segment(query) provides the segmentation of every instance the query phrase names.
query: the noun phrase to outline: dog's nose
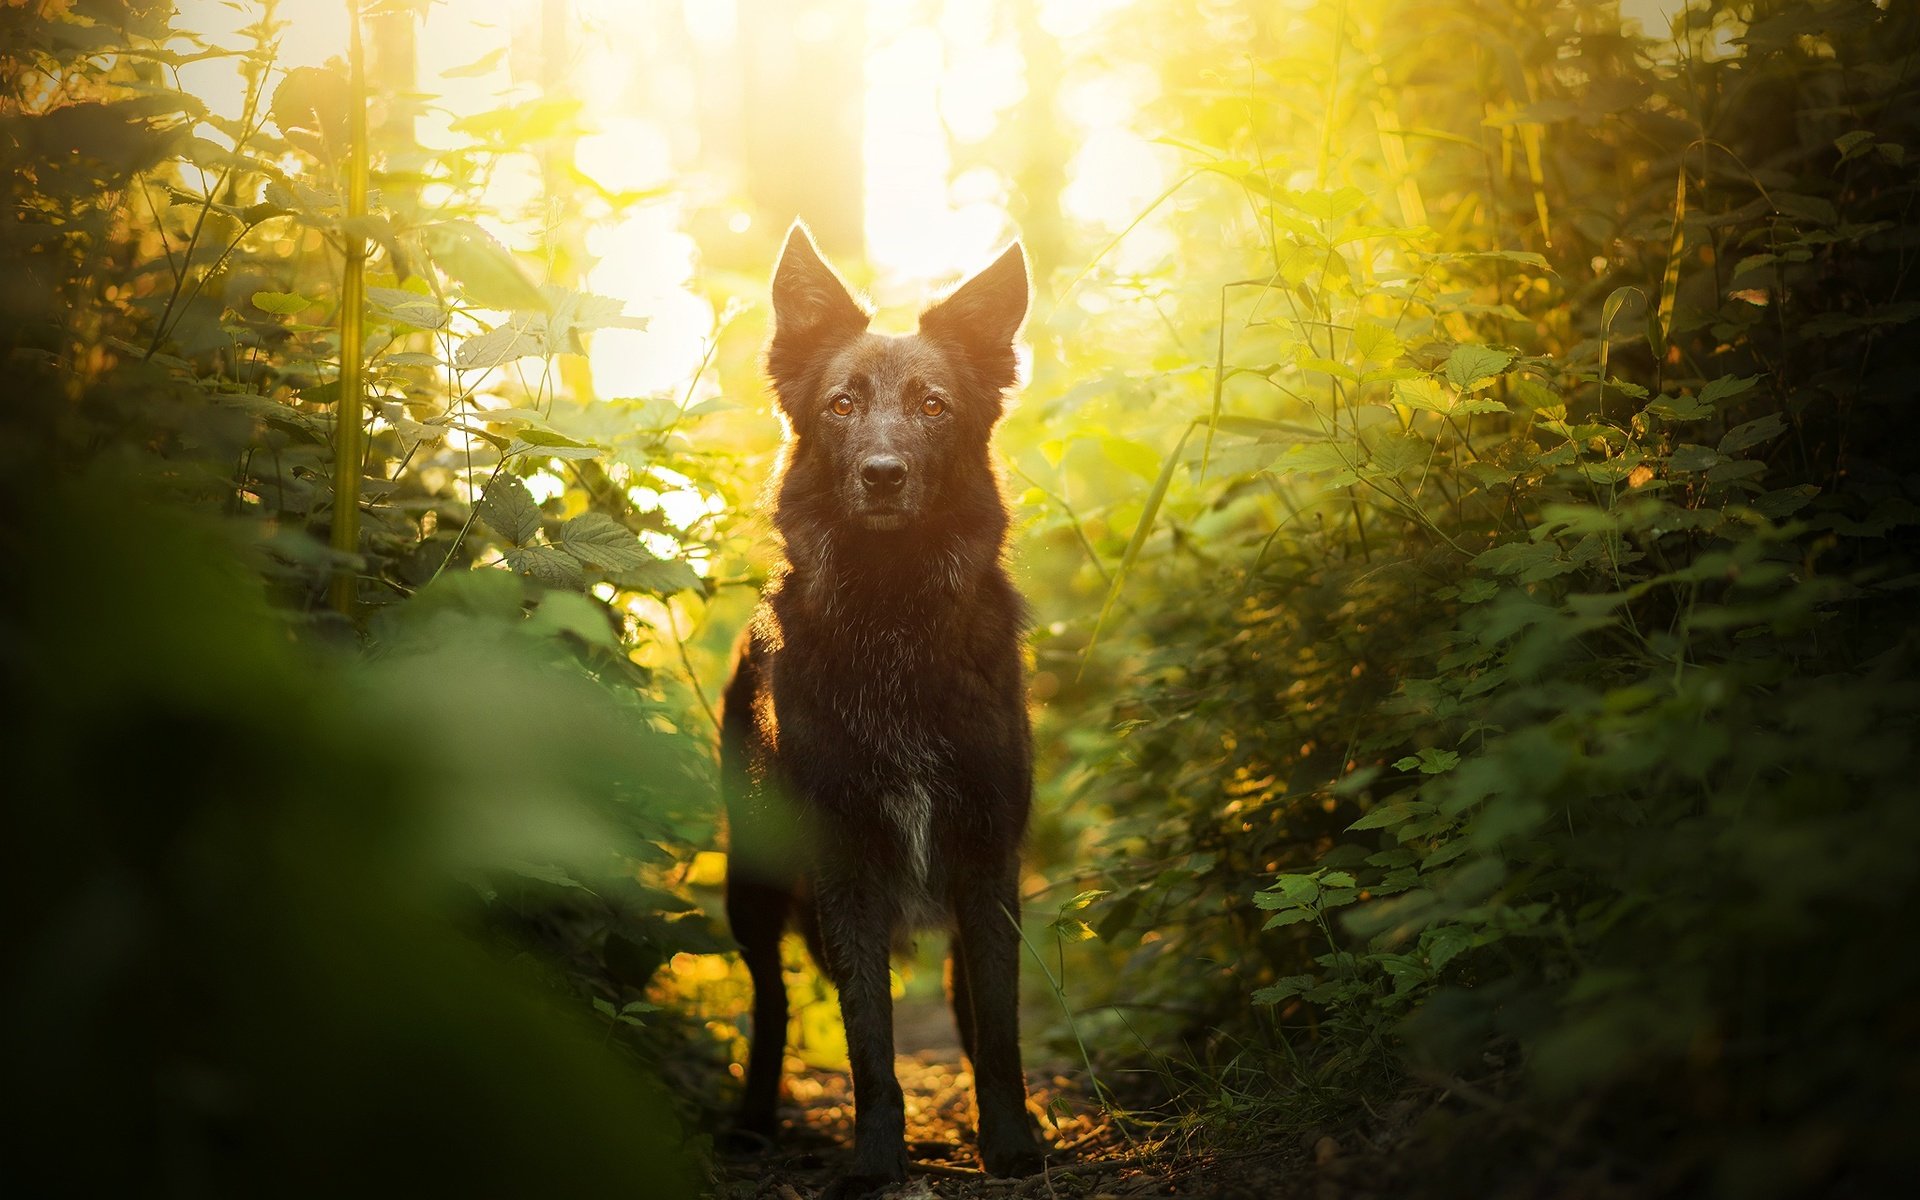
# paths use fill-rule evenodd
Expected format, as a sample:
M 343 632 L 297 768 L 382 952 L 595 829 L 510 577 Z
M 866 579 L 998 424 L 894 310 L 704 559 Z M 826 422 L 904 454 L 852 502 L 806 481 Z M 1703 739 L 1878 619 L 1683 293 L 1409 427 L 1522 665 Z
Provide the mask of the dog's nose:
M 864 460 L 861 467 L 861 476 L 868 489 L 877 492 L 888 492 L 898 489 L 907 477 L 907 466 L 900 458 L 890 455 L 875 455 Z

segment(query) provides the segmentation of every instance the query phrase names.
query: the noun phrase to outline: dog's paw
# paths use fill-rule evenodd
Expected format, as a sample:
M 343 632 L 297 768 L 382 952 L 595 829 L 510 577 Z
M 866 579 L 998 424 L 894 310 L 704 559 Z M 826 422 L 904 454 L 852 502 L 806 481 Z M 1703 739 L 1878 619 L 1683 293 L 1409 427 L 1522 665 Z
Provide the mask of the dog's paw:
M 1002 1140 L 981 1144 L 980 1153 L 983 1166 L 988 1174 L 998 1177 L 1016 1177 L 1027 1176 L 1040 1172 L 1046 1161 L 1045 1151 L 1038 1141 L 1029 1136 L 1024 1138 Z
M 905 1180 L 905 1174 L 903 1170 L 899 1175 L 885 1174 L 847 1174 L 835 1179 L 821 1195 L 820 1200 L 867 1200 L 878 1195 L 886 1189 Z

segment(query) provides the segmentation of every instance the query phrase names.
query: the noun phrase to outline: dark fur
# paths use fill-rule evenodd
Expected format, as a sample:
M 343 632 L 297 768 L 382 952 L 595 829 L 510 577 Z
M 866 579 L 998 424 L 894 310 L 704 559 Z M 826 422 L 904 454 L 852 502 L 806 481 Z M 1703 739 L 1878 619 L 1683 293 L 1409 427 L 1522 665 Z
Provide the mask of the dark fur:
M 857 1101 L 855 1166 L 838 1190 L 853 1193 L 906 1175 L 902 1096 L 894 1071 L 888 951 L 901 935 L 930 925 L 952 928 L 952 995 L 959 1032 L 975 1073 L 982 1161 L 996 1175 L 1036 1171 L 1042 1156 L 1027 1112 L 1018 1045 L 1017 861 L 1031 800 L 1031 751 L 1020 651 L 1023 605 L 1001 562 L 1008 517 L 989 455 L 989 440 L 1016 372 L 1013 341 L 1028 305 L 1027 267 L 1018 245 L 921 317 L 916 335 L 882 337 L 796 224 L 775 273 L 768 371 L 789 430 L 772 516 L 787 556 L 746 632 L 725 698 L 721 757 L 731 836 L 727 911 L 755 985 L 753 1033 L 739 1128 L 772 1138 L 788 1014 L 778 943 L 791 917 L 839 990 Z M 854 406 L 845 416 L 830 409 L 841 394 Z M 930 396 L 945 406 L 937 415 L 922 409 Z

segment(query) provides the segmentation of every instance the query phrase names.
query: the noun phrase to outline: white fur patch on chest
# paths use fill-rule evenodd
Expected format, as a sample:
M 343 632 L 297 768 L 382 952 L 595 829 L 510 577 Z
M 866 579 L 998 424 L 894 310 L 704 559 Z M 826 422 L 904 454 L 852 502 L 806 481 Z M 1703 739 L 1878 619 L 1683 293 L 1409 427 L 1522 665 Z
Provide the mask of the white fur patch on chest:
M 899 833 L 914 882 L 923 890 L 929 880 L 933 808 L 931 792 L 922 782 L 915 781 L 900 792 L 887 798 L 885 804 L 887 815 Z

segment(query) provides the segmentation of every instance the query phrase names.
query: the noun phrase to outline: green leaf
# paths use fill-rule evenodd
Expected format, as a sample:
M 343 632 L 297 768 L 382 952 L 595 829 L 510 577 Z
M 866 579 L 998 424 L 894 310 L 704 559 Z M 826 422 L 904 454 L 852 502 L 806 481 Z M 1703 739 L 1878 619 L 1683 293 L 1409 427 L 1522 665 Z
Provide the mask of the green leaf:
M 1853 130 L 1834 140 L 1833 144 L 1841 153 L 1838 163 L 1844 163 L 1868 151 L 1872 146 L 1875 134 L 1868 130 Z
M 250 301 L 254 307 L 266 312 L 278 315 L 293 315 L 304 311 L 313 305 L 315 301 L 298 293 L 262 291 L 251 294 Z
M 1373 321 L 1362 321 L 1356 324 L 1352 334 L 1353 350 L 1367 361 L 1386 363 L 1394 361 L 1401 355 L 1403 347 L 1399 338 L 1385 326 Z
M 1742 377 L 1726 376 L 1708 382 L 1698 394 L 1698 400 L 1703 404 L 1711 405 L 1719 403 L 1724 400 L 1751 390 L 1758 383 L 1759 376 Z
M 547 594 L 526 621 L 526 631 L 537 636 L 554 637 L 564 634 L 575 636 L 588 644 L 611 650 L 618 649 L 618 641 L 607 610 L 599 601 L 575 592 L 560 591 Z
M 1397 771 L 1418 770 L 1421 774 L 1436 775 L 1453 769 L 1460 761 L 1460 756 L 1457 752 L 1428 747 L 1420 749 L 1414 756 L 1404 757 L 1392 764 Z
M 1717 452 L 1722 455 L 1731 455 L 1768 441 L 1785 432 L 1787 424 L 1779 413 L 1773 412 L 1729 430 L 1717 447 Z
M 1558 548 L 1550 542 L 1539 543 L 1511 542 L 1496 546 L 1476 556 L 1470 561 L 1474 567 L 1501 575 L 1512 575 L 1535 568 L 1558 558 Z
M 1107 436 L 1100 440 L 1102 451 L 1116 465 L 1148 481 L 1154 480 L 1158 475 L 1162 464 L 1159 454 L 1151 448 L 1139 442 L 1116 436 Z
M 1356 211 L 1366 203 L 1366 196 L 1359 188 L 1345 186 L 1335 191 L 1312 191 L 1284 193 L 1279 199 L 1296 210 L 1321 221 L 1332 221 Z
M 365 290 L 370 313 L 379 320 L 422 330 L 442 330 L 449 324 L 452 312 L 435 296 L 398 288 L 370 287 Z
M 1318 898 L 1320 891 L 1320 882 L 1310 874 L 1285 874 L 1277 877 L 1273 889 L 1291 901 L 1301 904 L 1310 904 Z
M 1257 1004 L 1268 1005 L 1276 1004 L 1303 994 L 1319 982 L 1313 975 L 1294 975 L 1281 978 L 1275 984 L 1258 989 L 1252 993 L 1251 999 Z
M 1445 414 L 1452 410 L 1455 398 L 1430 376 L 1397 382 L 1392 390 L 1396 401 L 1418 411 L 1424 411 Z
M 516 437 L 532 446 L 546 448 L 585 449 L 599 452 L 602 448 L 566 435 L 554 430 L 537 426 L 527 426 L 516 431 Z
M 518 477 L 503 472 L 495 476 L 479 503 L 477 516 L 504 539 L 516 547 L 528 544 L 541 528 L 542 514 L 525 485 Z
M 1262 929 L 1270 929 L 1295 924 L 1311 919 L 1313 915 L 1312 910 L 1305 908 L 1293 908 L 1277 912 L 1263 924 Z
M 1599 334 L 1599 375 L 1603 380 L 1607 378 L 1610 353 L 1611 332 L 1614 321 L 1629 298 L 1637 297 L 1643 305 L 1647 302 L 1645 293 L 1638 288 L 1630 285 L 1616 288 L 1608 295 L 1602 306 Z
M 546 544 L 508 547 L 503 556 L 508 566 L 516 572 L 527 575 L 541 582 L 564 588 L 580 588 L 585 582 L 580 561 L 563 549 Z
M 1674 449 L 1668 460 L 1670 470 L 1681 472 L 1706 471 L 1725 459 L 1713 449 L 1691 444 L 1682 444 Z
M 541 356 L 547 351 L 544 339 L 513 322 L 506 322 L 494 328 L 467 338 L 457 348 L 454 355 L 454 366 L 461 370 L 487 369 L 523 358 Z
M 1362 831 L 1392 827 L 1431 810 L 1431 806 L 1417 803 L 1383 805 L 1367 813 L 1347 827 L 1348 831 Z M 1403 770 L 1408 768 L 1398 767 Z
M 690 590 L 700 590 L 702 580 L 687 562 L 676 559 L 654 559 L 636 567 L 622 571 L 612 576 L 613 582 L 623 588 L 663 595 Z
M 633 532 L 602 512 L 588 512 L 567 522 L 560 532 L 560 544 L 583 562 L 608 571 L 619 572 L 635 570 L 657 559 L 644 547 Z
M 1509 351 L 1473 344 L 1459 344 L 1454 347 L 1445 365 L 1445 373 L 1449 382 L 1464 392 L 1475 390 L 1503 373 L 1513 360 L 1514 355 Z
M 1701 420 L 1713 415 L 1714 409 L 1697 397 L 1683 396 L 1674 398 L 1662 397 L 1647 405 L 1646 412 L 1662 419 L 1682 422 Z
M 1098 933 L 1086 922 L 1078 918 L 1062 917 L 1050 922 L 1049 927 L 1069 942 L 1079 942 L 1096 938 Z
M 1328 359 L 1316 357 L 1302 357 L 1296 365 L 1303 370 L 1321 373 L 1350 382 L 1358 382 L 1359 375 L 1353 368 L 1343 363 Z
M 1062 905 L 1059 911 L 1063 914 L 1083 910 L 1094 901 L 1111 893 L 1106 890 L 1093 889 L 1080 892 Z
M 459 284 L 469 299 L 484 307 L 506 310 L 546 310 L 547 300 L 504 247 L 476 223 L 463 219 L 446 221 L 426 227 L 423 234 L 426 247 L 435 264 Z

